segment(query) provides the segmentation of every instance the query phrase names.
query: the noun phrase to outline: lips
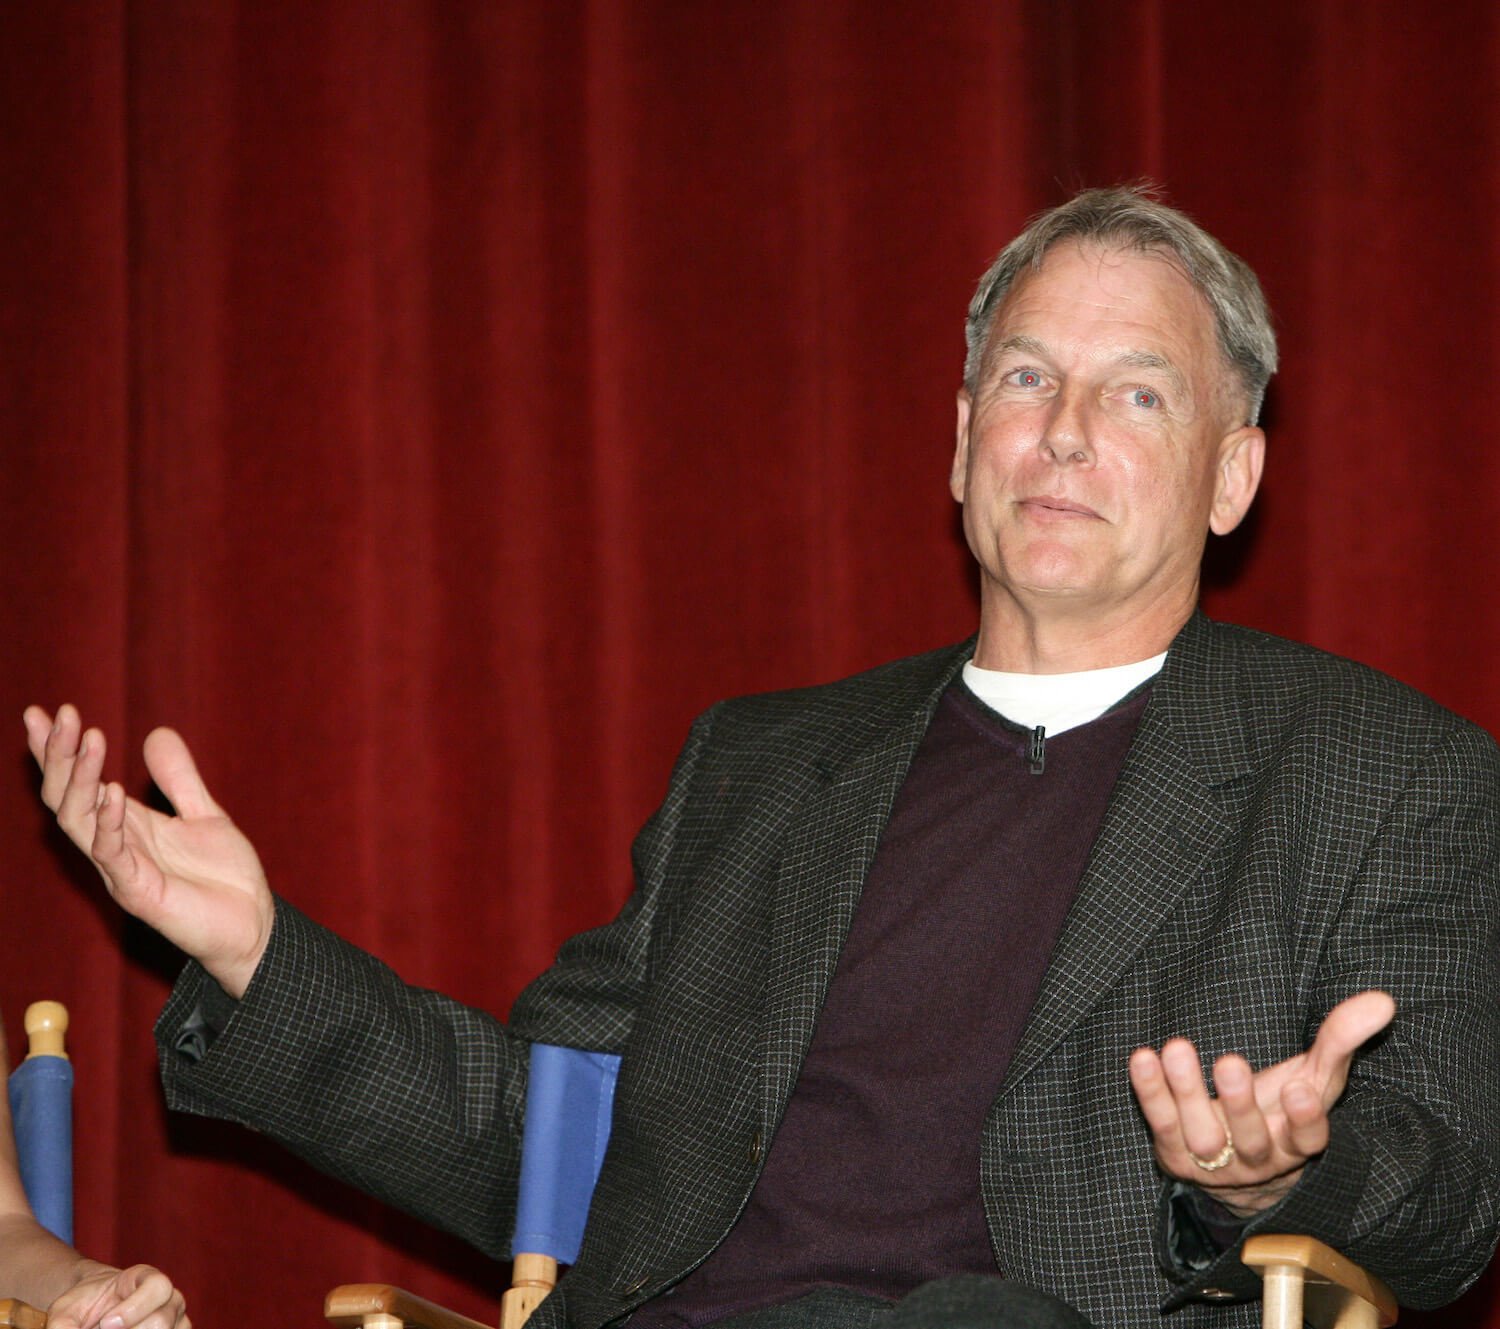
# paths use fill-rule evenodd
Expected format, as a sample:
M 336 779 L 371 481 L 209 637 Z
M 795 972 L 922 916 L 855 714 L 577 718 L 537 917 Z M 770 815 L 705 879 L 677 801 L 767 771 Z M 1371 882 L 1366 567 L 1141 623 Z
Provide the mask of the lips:
M 1089 506 L 1061 496 L 1031 496 L 1018 500 L 1018 505 L 1030 514 L 1043 519 L 1099 518 L 1100 514 Z

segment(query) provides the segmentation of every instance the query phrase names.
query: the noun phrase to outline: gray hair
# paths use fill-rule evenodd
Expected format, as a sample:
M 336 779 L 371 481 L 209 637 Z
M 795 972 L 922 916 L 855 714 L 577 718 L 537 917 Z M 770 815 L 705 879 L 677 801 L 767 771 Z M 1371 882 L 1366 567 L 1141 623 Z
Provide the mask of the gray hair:
M 1219 347 L 1228 366 L 1238 378 L 1246 400 L 1246 423 L 1256 423 L 1269 379 L 1278 368 L 1276 340 L 1264 294 L 1252 269 L 1183 213 L 1157 200 L 1146 185 L 1085 190 L 1065 203 L 1034 216 L 1022 232 L 1004 248 L 981 279 L 968 309 L 964 385 L 971 395 L 977 388 L 994 314 L 1015 281 L 1027 269 L 1038 271 L 1049 248 L 1063 241 L 1089 241 L 1135 252 L 1160 254 L 1174 262 L 1207 302 L 1214 317 Z

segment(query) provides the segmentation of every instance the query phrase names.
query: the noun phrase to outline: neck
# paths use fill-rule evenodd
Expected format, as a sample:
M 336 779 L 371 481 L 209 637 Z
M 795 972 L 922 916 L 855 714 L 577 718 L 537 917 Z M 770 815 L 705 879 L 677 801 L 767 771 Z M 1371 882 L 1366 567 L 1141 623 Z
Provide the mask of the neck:
M 981 623 L 973 662 L 980 668 L 1018 673 L 1057 674 L 1113 667 L 1148 659 L 1167 650 L 1196 607 L 1196 582 L 1189 593 L 1144 608 L 1133 604 L 1110 612 L 1050 602 L 1027 605 L 1008 592 L 995 592 L 986 585 L 981 601 Z

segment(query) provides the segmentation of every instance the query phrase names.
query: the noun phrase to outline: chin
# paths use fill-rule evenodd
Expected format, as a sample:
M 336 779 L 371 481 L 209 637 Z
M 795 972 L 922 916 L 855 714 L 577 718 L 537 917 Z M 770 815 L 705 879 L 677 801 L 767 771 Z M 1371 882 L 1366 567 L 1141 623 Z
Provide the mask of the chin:
M 1050 553 L 1044 557 L 1032 557 L 1006 567 L 1008 583 L 1032 593 L 1047 593 L 1063 595 L 1088 593 L 1097 589 L 1102 579 L 1097 568 L 1071 554 Z

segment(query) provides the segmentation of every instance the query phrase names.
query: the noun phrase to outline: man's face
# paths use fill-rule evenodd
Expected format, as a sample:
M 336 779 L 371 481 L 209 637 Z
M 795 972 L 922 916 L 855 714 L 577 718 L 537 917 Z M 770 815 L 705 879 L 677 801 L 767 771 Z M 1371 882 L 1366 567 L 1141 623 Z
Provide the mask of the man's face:
M 1245 515 L 1259 479 L 1264 436 L 1254 428 L 1238 427 L 1244 405 L 1218 347 L 1212 314 L 1206 302 L 1170 259 L 1064 242 L 1049 252 L 1040 270 L 1019 278 L 995 314 L 976 393 L 960 392 L 952 492 L 963 505 L 966 538 L 981 567 L 986 614 L 1018 605 L 1028 612 L 1098 615 L 1106 622 L 1155 611 L 1182 619 L 1195 598 L 1205 533 L 1231 531 Z

